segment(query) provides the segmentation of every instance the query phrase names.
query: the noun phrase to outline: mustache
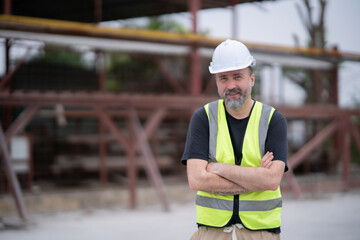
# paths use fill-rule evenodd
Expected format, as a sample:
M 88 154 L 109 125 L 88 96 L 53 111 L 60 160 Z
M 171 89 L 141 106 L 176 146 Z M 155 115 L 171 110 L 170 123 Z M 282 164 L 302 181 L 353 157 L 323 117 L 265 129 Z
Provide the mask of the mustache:
M 240 93 L 241 96 L 243 92 L 240 88 L 233 88 L 235 89 L 226 90 L 224 93 L 225 96 L 229 94 L 235 94 Z

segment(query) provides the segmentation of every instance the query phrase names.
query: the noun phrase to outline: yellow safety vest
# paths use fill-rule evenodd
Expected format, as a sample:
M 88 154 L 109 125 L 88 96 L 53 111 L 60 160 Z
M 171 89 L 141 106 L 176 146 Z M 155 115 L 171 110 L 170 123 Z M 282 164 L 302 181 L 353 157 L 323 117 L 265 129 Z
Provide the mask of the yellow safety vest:
M 254 230 L 262 230 L 280 227 L 281 223 L 281 214 L 282 200 L 280 188 L 274 191 L 252 192 L 241 194 L 239 196 L 239 216 L 244 226 L 249 229 Z M 275 109 L 260 102 L 255 102 L 246 130 L 243 143 L 241 166 L 248 167 L 259 167 L 265 150 L 265 141 L 269 123 Z M 235 158 L 226 118 L 225 108 L 222 100 L 218 100 L 204 106 L 209 120 L 209 161 L 216 161 L 231 164 L 235 164 Z M 214 227 L 223 227 L 229 222 L 232 217 L 234 209 L 234 199 L 238 195 L 216 195 L 198 190 L 196 199 L 197 219 L 198 224 Z

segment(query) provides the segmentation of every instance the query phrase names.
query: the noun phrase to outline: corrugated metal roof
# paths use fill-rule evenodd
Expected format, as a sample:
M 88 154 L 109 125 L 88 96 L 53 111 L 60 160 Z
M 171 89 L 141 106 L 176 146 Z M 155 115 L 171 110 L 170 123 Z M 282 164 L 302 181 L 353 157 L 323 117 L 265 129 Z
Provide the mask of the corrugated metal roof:
M 147 16 L 155 16 L 172 13 L 184 12 L 188 11 L 188 0 L 98 0 L 42 0 L 11 0 L 11 14 L 15 15 L 24 16 L 72 21 L 83 22 L 96 22 L 97 14 L 101 14 L 101 21 L 107 21 L 111 20 L 131 18 Z M 265 0 L 237 0 L 233 1 L 229 0 L 201 0 L 200 9 L 217 8 L 230 6 L 234 1 L 236 4 L 250 2 L 260 2 Z M 102 3 L 101 4 L 102 11 L 97 13 L 96 2 Z M 4 0 L 0 0 L 0 12 L 4 12 Z

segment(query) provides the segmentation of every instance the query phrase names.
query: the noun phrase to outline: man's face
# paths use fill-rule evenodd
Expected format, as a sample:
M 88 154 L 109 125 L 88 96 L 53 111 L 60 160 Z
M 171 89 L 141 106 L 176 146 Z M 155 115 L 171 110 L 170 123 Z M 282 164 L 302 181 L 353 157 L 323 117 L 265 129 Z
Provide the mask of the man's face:
M 254 74 L 251 74 L 249 68 L 238 70 L 220 73 L 216 73 L 216 82 L 218 90 L 220 97 L 224 99 L 225 103 L 230 109 L 235 110 L 241 107 L 244 103 L 251 95 L 251 90 L 254 84 L 255 78 Z

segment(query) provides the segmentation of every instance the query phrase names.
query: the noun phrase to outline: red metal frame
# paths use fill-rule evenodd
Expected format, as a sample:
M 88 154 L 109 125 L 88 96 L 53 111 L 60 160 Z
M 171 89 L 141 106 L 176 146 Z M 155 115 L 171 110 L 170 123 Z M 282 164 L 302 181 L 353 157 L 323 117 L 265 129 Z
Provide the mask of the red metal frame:
M 8 141 L 6 141 L 5 135 L 1 125 L 1 122 L 0 125 L 0 146 L 4 159 L 5 171 L 11 190 L 11 192 L 14 198 L 17 208 L 19 216 L 24 220 L 28 219 L 27 218 L 27 214 L 23 198 L 21 189 L 15 172 L 13 168 L 11 163 L 11 159 L 8 150 Z
M 199 47 L 197 43 L 193 43 L 191 46 L 191 50 L 190 57 L 191 61 L 190 70 L 190 93 L 193 95 L 200 95 L 202 91 L 202 84 L 203 86 L 200 67 L 201 65 L 201 59 L 199 54 L 198 47 Z M 199 0 L 188 0 L 189 11 L 192 15 L 192 20 L 193 34 L 197 34 L 197 13 L 201 8 L 201 1 Z
M 149 144 L 147 138 L 146 134 L 142 127 L 139 119 L 135 109 L 133 107 L 129 112 L 130 123 L 136 138 L 137 145 L 139 149 L 145 160 L 146 168 L 148 174 L 156 190 L 165 211 L 169 211 L 170 210 L 168 198 L 165 189 L 163 181 L 156 162 Z
M 11 125 L 6 132 L 5 137 L 6 142 L 8 143 L 9 142 L 11 138 L 21 131 L 31 119 L 36 112 L 38 108 L 38 106 L 37 104 L 33 104 L 26 107 L 26 108 L 17 118 Z
M 156 57 L 155 61 L 159 69 L 162 73 L 164 75 L 165 79 L 175 92 L 175 93 L 180 94 L 186 93 L 184 89 L 179 83 L 171 74 L 168 70 L 164 63 L 161 59 L 157 58 Z
M 9 55 L 8 39 L 6 42 L 6 52 L 7 74 L 0 84 L 0 105 L 8 107 L 15 106 L 27 106 L 23 113 L 14 121 L 4 134 L 0 124 L 0 141 L 5 160 L 9 163 L 9 158 L 6 146 L 12 136 L 19 132 L 30 120 L 40 106 L 52 106 L 59 104 L 70 106 L 90 107 L 94 109 L 84 113 L 70 111 L 65 114 L 81 116 L 85 115 L 99 118 L 100 123 L 99 127 L 100 149 L 100 181 L 105 185 L 107 181 L 106 152 L 105 145 L 106 141 L 104 136 L 107 128 L 113 134 L 115 138 L 125 149 L 128 159 L 128 168 L 130 203 L 131 208 L 136 207 L 136 189 L 137 175 L 136 156 L 137 150 L 144 156 L 147 172 L 165 209 L 169 211 L 169 204 L 160 173 L 149 145 L 148 138 L 158 127 L 162 119 L 173 110 L 190 113 L 193 109 L 214 100 L 216 98 L 201 96 L 203 85 L 200 69 L 201 61 L 198 51 L 199 46 L 215 47 L 220 40 L 211 40 L 197 35 L 197 12 L 201 7 L 201 0 L 188 0 L 188 7 L 193 17 L 193 34 L 186 38 L 169 34 L 167 37 L 161 37 L 155 33 L 151 36 L 144 32 L 138 33 L 122 31 L 105 32 L 98 29 L 84 30 L 80 25 L 74 28 L 66 28 L 66 24 L 61 28 L 48 22 L 46 27 L 30 25 L 19 22 L 11 23 L 15 19 L 9 19 L 1 23 L 3 29 L 28 31 L 100 37 L 141 41 L 171 43 L 191 46 L 192 50 L 190 56 L 191 62 L 189 91 L 192 96 L 166 95 L 137 95 L 105 93 L 105 62 L 104 53 L 100 53 L 99 84 L 99 92 L 94 93 L 80 92 L 41 92 L 2 91 L 10 81 L 12 75 L 25 59 L 27 54 L 20 60 L 12 71 L 8 71 Z M 344 169 L 342 182 L 336 186 L 346 189 L 354 185 L 349 176 L 350 150 L 350 137 L 352 133 L 360 152 L 360 138 L 359 131 L 351 120 L 352 116 L 360 116 L 360 110 L 341 110 L 335 106 L 327 107 L 306 106 L 299 108 L 277 107 L 288 119 L 300 119 L 333 120 L 333 121 L 289 159 L 289 172 L 284 175 L 295 196 L 300 197 L 302 190 L 294 177 L 293 169 L 305 159 L 308 154 L 334 133 L 341 150 L 340 154 Z M 270 52 L 278 52 L 294 54 L 306 54 L 314 56 L 320 55 L 338 57 L 340 53 L 336 51 L 319 51 L 315 49 L 298 49 L 274 48 L 270 51 L 268 46 L 257 46 L 249 44 L 250 48 L 264 49 Z M 26 219 L 26 211 L 16 177 L 13 172 L 10 164 L 6 164 L 8 178 L 11 183 L 20 216 Z M 185 93 L 184 89 L 173 77 L 159 60 L 158 65 L 170 85 L 176 93 Z M 126 138 L 112 118 L 116 113 L 127 119 L 127 129 L 129 133 Z M 333 100 L 336 105 L 338 101 L 337 90 L 337 68 L 334 68 Z M 11 0 L 4 0 L 5 14 L 11 14 Z M 101 21 L 101 9 L 97 8 L 94 13 L 95 22 Z M 346 54 L 342 58 L 358 61 L 360 56 Z M 143 114 L 147 116 L 147 122 L 143 128 L 138 117 Z M 205 93 L 214 87 L 212 81 L 206 88 Z M 153 114 L 143 113 L 143 108 L 152 111 L 156 110 Z M 94 0 L 95 3 L 101 5 L 102 0 Z M 236 1 L 232 1 L 233 7 Z M 234 22 L 234 30 L 237 24 Z
M 143 95 L 113 94 L 77 92 L 67 93 L 41 92 L 26 92 L 16 91 L 12 93 L 4 92 L 0 92 L 0 105 L 8 106 L 15 105 L 30 105 L 18 118 L 11 126 L 6 135 L 12 136 L 21 129 L 37 110 L 39 104 L 48 106 L 51 105 L 62 104 L 66 106 L 78 106 L 89 107 L 93 106 L 95 110 L 95 115 L 90 109 L 88 114 L 71 111 L 67 112 L 74 117 L 91 117 L 98 116 L 101 121 L 112 132 L 119 143 L 124 146 L 129 157 L 129 159 L 133 159 L 137 148 L 150 159 L 152 158 L 143 142 L 155 131 L 166 114 L 170 114 L 172 110 L 191 112 L 191 110 L 213 100 L 213 97 L 204 97 L 173 95 Z M 289 158 L 289 172 L 285 176 L 293 191 L 296 196 L 301 196 L 301 191 L 291 170 L 297 166 L 316 148 L 333 134 L 339 134 L 339 143 L 342 143 L 341 154 L 344 168 L 343 187 L 351 186 L 349 182 L 349 158 L 350 160 L 349 144 L 350 134 L 352 134 L 358 147 L 359 147 L 359 132 L 353 122 L 351 121 L 353 116 L 360 116 L 360 110 L 346 110 L 340 109 L 334 106 L 305 106 L 296 108 L 282 107 L 275 107 L 289 119 L 312 119 L 320 121 L 327 120 L 333 121 L 315 136 L 295 154 Z M 129 118 L 128 108 L 133 108 L 128 126 L 136 138 L 130 140 L 123 135 L 111 118 L 114 115 L 121 117 Z M 134 159 L 129 161 L 129 174 L 132 174 L 130 191 L 132 192 L 132 196 L 131 205 L 134 205 L 136 180 L 136 168 Z M 134 119 L 138 119 L 139 113 L 148 119 L 144 129 L 133 126 Z M 157 174 L 151 172 L 149 175 L 156 179 Z M 143 112 L 146 109 L 151 110 L 150 114 Z M 116 107 L 118 112 L 112 109 Z M 160 185 L 156 182 L 155 186 Z M 107 174 L 103 172 L 103 176 Z
M 144 156 L 147 172 L 149 177 L 154 185 L 160 200 L 164 207 L 164 210 L 169 211 L 169 204 L 162 179 L 157 165 L 151 149 L 148 142 L 148 136 L 154 131 L 165 114 L 165 109 L 161 108 L 153 114 L 146 124 L 146 131 L 142 127 L 136 110 L 133 108 L 128 109 L 128 117 L 129 119 L 128 124 L 130 127 L 130 134 L 126 139 L 124 136 L 106 111 L 101 106 L 95 106 L 95 109 L 102 123 L 111 130 L 118 142 L 125 147 L 128 158 L 128 171 L 130 183 L 129 182 L 130 198 L 130 207 L 134 208 L 136 204 L 136 195 L 135 191 L 137 178 L 136 175 L 136 165 L 135 158 L 136 148 Z
M 360 152 L 360 135 L 359 131 L 356 127 L 353 121 L 350 121 L 350 130 L 352 134 L 356 145 L 359 152 Z
M 339 125 L 338 120 L 333 120 L 333 122 L 331 123 L 315 136 L 293 155 L 290 158 L 288 162 L 289 170 L 290 172 L 298 166 L 308 154 L 310 154 L 312 150 L 316 148 L 325 140 L 332 134 L 333 134 L 338 127 Z
M 7 72 L 5 76 L 3 78 L 0 83 L 0 91 L 5 89 L 9 90 L 8 87 L 9 81 L 10 83 L 11 78 L 13 75 L 23 63 L 29 54 L 31 49 L 29 47 L 23 56 L 16 64 L 14 68 Z

